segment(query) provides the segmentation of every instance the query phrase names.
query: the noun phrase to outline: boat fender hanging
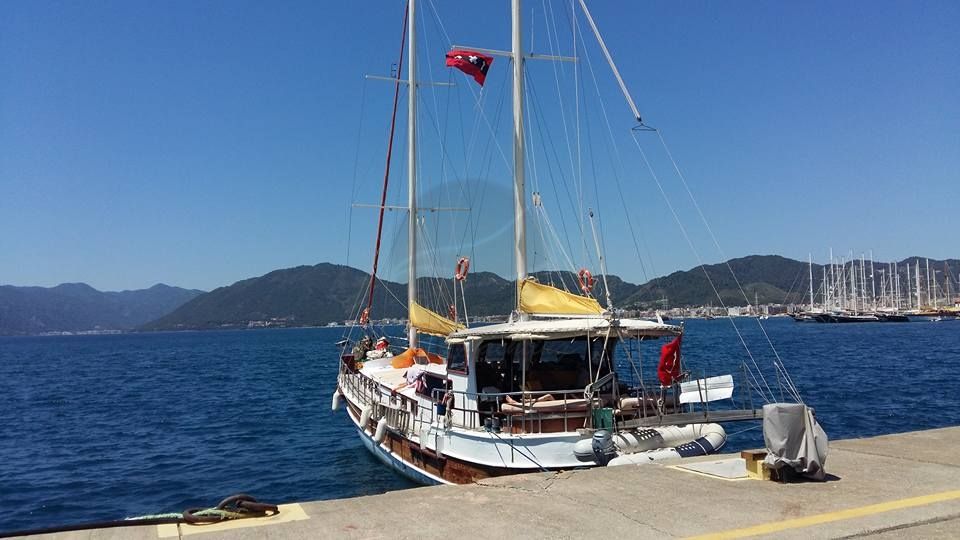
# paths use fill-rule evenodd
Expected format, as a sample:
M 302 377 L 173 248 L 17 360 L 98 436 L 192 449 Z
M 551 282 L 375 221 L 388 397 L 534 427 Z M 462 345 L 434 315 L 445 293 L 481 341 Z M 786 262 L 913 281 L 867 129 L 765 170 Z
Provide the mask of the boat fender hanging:
M 466 278 L 469 271 L 470 261 L 469 257 L 462 257 L 458 259 L 458 261 L 455 270 L 455 279 L 458 281 L 464 281 Z
M 360 418 L 360 426 L 362 430 L 366 430 L 370 419 L 372 415 L 373 410 L 372 406 L 368 404 L 362 410 Z
M 584 294 L 590 294 L 593 288 L 594 284 L 594 279 L 590 271 L 585 268 L 581 268 L 577 274 L 579 285 Z
M 333 394 L 332 398 L 331 411 L 335 411 L 339 409 L 341 393 L 338 388 Z
M 374 441 L 378 443 L 382 443 L 386 435 L 387 425 L 387 421 L 385 417 L 379 420 L 377 424 L 376 430 L 373 437 Z

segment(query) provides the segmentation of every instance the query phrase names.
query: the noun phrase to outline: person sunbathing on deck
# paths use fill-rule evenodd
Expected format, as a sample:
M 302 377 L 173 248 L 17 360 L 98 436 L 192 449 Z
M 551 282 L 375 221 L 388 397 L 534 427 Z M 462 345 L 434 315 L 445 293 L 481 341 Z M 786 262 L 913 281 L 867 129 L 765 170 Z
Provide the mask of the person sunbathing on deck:
M 528 380 L 523 395 L 523 405 L 529 406 L 540 402 L 556 400 L 551 394 L 546 394 L 535 397 L 530 394 L 530 392 L 535 391 L 542 390 L 541 385 L 535 381 Z M 509 395 L 505 395 L 505 403 L 513 405 L 521 406 L 521 403 Z
M 392 392 L 395 393 L 404 388 L 411 386 L 415 386 L 426 370 L 426 366 L 429 362 L 428 356 L 422 355 L 414 355 L 414 364 L 408 368 L 404 375 L 404 381 L 392 388 Z
M 535 398 L 526 393 L 524 399 L 524 404 L 528 406 L 537 403 L 547 401 L 552 401 L 556 399 L 550 394 L 546 394 Z M 505 395 L 505 402 L 509 404 L 514 405 L 520 406 L 522 404 L 520 402 L 512 398 L 510 395 Z

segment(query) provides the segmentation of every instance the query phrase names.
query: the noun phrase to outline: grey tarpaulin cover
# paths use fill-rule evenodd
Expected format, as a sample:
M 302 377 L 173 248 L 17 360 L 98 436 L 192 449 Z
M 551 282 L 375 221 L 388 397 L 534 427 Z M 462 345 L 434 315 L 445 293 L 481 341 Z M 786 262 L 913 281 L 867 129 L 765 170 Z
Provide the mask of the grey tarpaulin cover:
M 767 468 L 778 469 L 787 466 L 807 477 L 821 481 L 825 479 L 824 463 L 826 459 L 828 438 L 825 433 L 816 421 L 810 408 L 802 404 L 775 403 L 764 405 L 763 433 L 768 454 L 764 461 Z

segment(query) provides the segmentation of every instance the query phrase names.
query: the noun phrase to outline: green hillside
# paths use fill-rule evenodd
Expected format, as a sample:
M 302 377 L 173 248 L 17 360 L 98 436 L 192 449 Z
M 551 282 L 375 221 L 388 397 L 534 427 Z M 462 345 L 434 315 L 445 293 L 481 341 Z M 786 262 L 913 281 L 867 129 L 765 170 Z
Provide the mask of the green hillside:
M 360 300 L 369 280 L 369 273 L 346 266 L 322 263 L 274 271 L 260 277 L 244 280 L 199 296 L 165 316 L 142 327 L 151 330 L 197 329 L 256 326 L 312 326 L 355 319 Z M 755 303 L 807 303 L 809 284 L 808 263 L 773 255 L 755 255 L 673 273 L 641 285 L 632 284 L 612 275 L 607 277 L 615 307 L 624 308 L 651 308 L 664 306 L 677 307 L 720 304 L 714 286 L 725 306 L 740 306 Z M 465 283 L 468 313 L 471 317 L 509 314 L 514 305 L 515 289 L 513 282 L 490 272 L 473 272 Z M 406 284 L 379 281 L 376 288 L 372 319 L 405 318 Z M 420 299 L 430 307 L 444 314 L 451 297 L 452 279 L 420 278 L 419 283 Z M 575 290 L 577 277 L 568 272 L 541 272 L 533 275 L 540 281 Z M 594 292 L 602 306 L 606 304 L 602 278 L 598 276 Z M 814 290 L 820 290 L 823 266 L 813 265 Z M 946 261 L 950 267 L 960 271 L 960 261 Z M 931 261 L 931 267 L 943 268 L 944 261 Z M 906 277 L 904 264 L 898 262 L 903 281 Z M 876 263 L 885 269 L 887 263 Z

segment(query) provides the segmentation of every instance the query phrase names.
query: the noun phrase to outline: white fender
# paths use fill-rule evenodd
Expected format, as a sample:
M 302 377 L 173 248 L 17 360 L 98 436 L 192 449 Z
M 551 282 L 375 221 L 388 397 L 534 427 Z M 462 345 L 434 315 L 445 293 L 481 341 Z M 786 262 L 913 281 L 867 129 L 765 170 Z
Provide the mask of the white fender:
M 333 394 L 332 398 L 331 411 L 335 411 L 339 409 L 341 394 L 338 388 Z
M 372 406 L 368 404 L 362 409 L 360 419 L 360 426 L 362 430 L 366 431 L 368 424 L 372 414 L 373 410 Z
M 373 438 L 376 443 L 381 443 L 384 439 L 386 434 L 387 426 L 387 422 L 386 418 L 382 418 L 378 421 L 375 433 Z

